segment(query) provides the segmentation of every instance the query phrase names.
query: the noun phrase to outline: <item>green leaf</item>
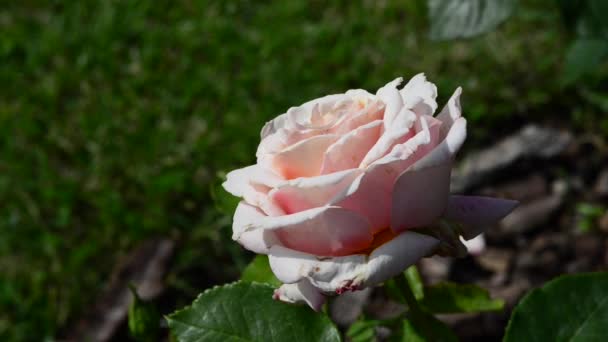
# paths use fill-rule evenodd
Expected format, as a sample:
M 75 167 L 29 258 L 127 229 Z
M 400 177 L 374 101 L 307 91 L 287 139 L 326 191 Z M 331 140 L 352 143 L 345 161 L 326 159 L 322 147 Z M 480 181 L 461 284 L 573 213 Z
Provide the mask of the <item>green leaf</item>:
M 458 341 L 458 338 L 452 330 L 444 323 L 430 314 L 421 312 L 417 315 L 413 315 L 410 319 L 404 321 L 402 341 L 404 342 L 415 341 L 446 341 L 450 342 L 454 341 Z
M 504 305 L 503 300 L 497 299 L 491 299 L 487 290 L 471 284 L 460 284 L 445 282 L 433 286 L 425 287 L 425 297 L 420 301 L 420 305 L 426 310 L 433 313 L 449 313 L 472 312 L 501 310 Z
M 427 341 L 424 337 L 422 333 L 417 329 L 416 329 L 410 320 L 404 320 L 403 323 L 403 330 L 402 339 L 400 339 L 404 342 L 425 342 Z
M 128 326 L 130 335 L 137 341 L 146 341 L 157 340 L 159 337 L 161 315 L 153 304 L 141 300 L 137 294 L 134 286 L 130 285 L 129 287 L 133 295 L 133 301 L 129 307 L 128 312 Z
M 317 313 L 305 306 L 291 305 L 272 300 L 273 288 L 267 284 L 241 282 L 217 287 L 208 290 L 203 293 L 188 307 L 172 314 L 167 318 L 173 335 L 178 341 L 257 341 L 262 342 L 303 341 L 340 341 L 340 336 L 338 331 L 326 315 Z
M 583 38 L 579 38 L 571 45 L 567 52 L 562 79 L 562 83 L 566 85 L 575 82 L 583 76 L 592 73 L 601 63 L 605 61 L 608 56 L 608 40 L 603 39 Z
M 240 279 L 244 281 L 266 283 L 275 286 L 280 286 L 281 282 L 276 278 L 271 269 L 269 263 L 267 255 L 257 255 L 251 262 L 243 271 Z
M 380 324 L 381 322 L 377 320 L 361 320 L 355 322 L 351 325 L 346 333 L 346 335 L 351 342 L 361 342 L 376 341 L 376 329 Z
M 443 40 L 471 37 L 492 30 L 511 15 L 515 7 L 516 0 L 428 0 L 430 24 L 430 35 L 432 39 Z
M 421 300 L 424 296 L 424 285 L 421 278 L 416 266 L 413 265 L 406 269 L 405 273 L 405 277 L 414 295 L 417 300 Z
M 522 299 L 513 312 L 504 338 L 504 342 L 535 341 L 562 341 L 579 342 L 605 341 L 608 334 L 608 272 L 594 273 L 562 276 L 531 292 Z

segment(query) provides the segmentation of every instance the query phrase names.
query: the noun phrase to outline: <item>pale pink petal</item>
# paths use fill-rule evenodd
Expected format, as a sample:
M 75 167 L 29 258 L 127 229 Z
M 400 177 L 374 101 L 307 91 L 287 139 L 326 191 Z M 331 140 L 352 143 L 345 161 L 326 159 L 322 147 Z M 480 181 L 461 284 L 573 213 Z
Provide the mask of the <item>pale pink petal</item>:
M 375 162 L 366 169 L 364 174 L 355 180 L 352 185 L 332 200 L 331 204 L 343 207 L 357 212 L 369 219 L 374 233 L 386 228 L 390 225 L 390 215 L 393 187 L 398 175 L 425 155 L 417 152 L 425 145 L 436 143 L 438 129 L 430 130 L 426 122 L 426 117 L 422 116 L 419 119 L 420 124 L 418 133 L 412 138 L 394 147 L 392 152 Z
M 284 214 L 283 210 L 276 206 L 274 202 L 268 197 L 268 193 L 272 187 L 277 186 L 284 181 L 278 176 L 264 169 L 258 165 L 254 165 L 240 169 L 234 170 L 227 175 L 227 179 L 222 185 L 227 191 L 236 196 L 241 197 L 248 203 L 263 209 L 266 214 L 275 216 Z
M 355 100 L 364 99 L 371 99 L 375 98 L 375 96 L 364 89 L 351 89 L 347 91 L 346 91 L 345 95 L 349 96 L 350 98 Z
M 269 187 L 253 183 L 247 188 L 243 194 L 243 198 L 245 202 L 261 209 L 266 215 L 271 216 L 278 216 L 285 215 L 285 212 L 269 195 L 271 188 Z
M 441 122 L 429 116 L 418 116 L 415 125 L 414 136 L 402 143 L 393 146 L 392 150 L 381 158 L 372 163 L 370 167 L 375 167 L 390 168 L 394 180 L 396 176 L 415 163 L 420 159 L 424 157 L 438 145 L 440 140 L 440 130 Z
M 322 259 L 310 254 L 295 251 L 278 245 L 271 248 L 269 255 L 269 260 L 272 271 L 280 280 L 286 283 L 295 283 L 307 278 L 312 285 L 325 293 L 335 293 L 339 294 L 348 291 L 356 290 L 376 285 L 400 273 L 423 257 L 431 253 L 438 244 L 438 240 L 429 236 L 413 232 L 404 232 L 388 242 L 377 248 L 369 255 L 357 254 L 340 257 L 324 258 Z
M 351 185 L 331 200 L 330 204 L 338 206 L 354 211 L 367 218 L 371 224 L 371 228 L 374 233 L 386 228 L 390 223 L 390 203 L 392 187 L 391 175 L 384 172 L 389 171 L 393 171 L 379 168 L 373 168 L 366 171 L 355 179 Z
M 315 287 L 326 293 L 334 292 L 348 282 L 352 282 L 355 278 L 360 284 L 365 278 L 365 267 L 367 260 L 367 256 L 363 254 L 355 254 L 341 257 L 321 258 L 314 255 L 293 250 L 282 246 L 277 245 L 270 248 L 269 259 L 270 267 L 278 279 L 285 283 L 295 283 L 307 278 Z
M 321 112 L 327 112 L 333 109 L 343 108 L 351 101 L 351 97 L 344 94 L 330 94 L 320 98 L 314 99 L 303 104 L 300 107 L 304 108 L 311 113 L 313 108 L 318 105 Z M 304 116 L 305 117 L 298 117 L 296 121 L 303 123 L 307 122 L 308 117 Z
M 453 195 L 450 196 L 444 218 L 458 222 L 463 224 L 463 237 L 466 239 L 472 239 L 491 225 L 495 224 L 514 210 L 518 203 L 517 201 L 504 199 L 475 196 L 465 196 Z
M 242 197 L 244 193 L 250 185 L 249 178 L 250 180 L 249 174 L 253 172 L 253 170 L 257 168 L 257 164 L 243 168 L 234 170 L 228 173 L 226 181 L 222 185 L 225 190 L 233 195 L 238 197 Z
M 245 231 L 252 231 L 258 229 L 273 231 L 279 239 L 283 245 L 293 249 L 317 255 L 324 255 L 328 256 L 345 255 L 368 247 L 373 238 L 368 221 L 363 217 L 354 212 L 338 207 L 322 207 L 308 210 L 289 215 L 274 217 L 266 217 L 251 223 Z
M 285 213 L 289 214 L 313 208 L 325 206 L 339 193 L 349 186 L 363 171 L 359 169 L 352 169 L 321 176 L 306 178 L 299 178 L 285 182 L 276 188 L 269 192 L 269 196 L 271 200 L 283 209 Z
M 261 131 L 261 138 L 262 140 L 275 133 L 280 129 L 284 128 L 284 127 L 288 126 L 288 118 L 287 114 L 281 114 L 272 120 L 267 122 L 266 123 L 263 127 Z
M 281 128 L 276 131 L 268 135 L 262 139 L 256 151 L 256 156 L 258 159 L 258 163 L 260 163 L 260 159 L 267 155 L 277 153 L 289 146 L 288 139 L 291 131 L 284 128 Z
M 242 198 L 244 194 L 252 185 L 260 185 L 270 187 L 275 187 L 284 181 L 282 178 L 268 170 L 263 168 L 258 165 L 254 165 L 228 172 L 226 181 L 222 185 L 225 190 L 234 195 Z
M 483 234 L 479 234 L 474 238 L 470 240 L 466 240 L 462 237 L 460 237 L 461 242 L 462 242 L 467 249 L 468 253 L 474 255 L 480 255 L 485 250 L 486 246 L 485 238 L 484 238 Z
M 462 88 L 458 87 L 450 98 L 447 103 L 437 117 L 443 124 L 441 132 L 443 137 L 445 137 L 449 131 L 455 121 L 462 116 L 460 101 L 460 96 L 462 92 Z
M 443 141 L 429 153 L 419 160 L 415 165 L 416 168 L 420 169 L 439 165 L 451 162 L 466 138 L 466 120 L 462 117 L 455 120 L 447 135 Z
M 415 133 L 413 129 L 411 129 L 416 120 L 416 115 L 404 107 L 392 121 L 394 122 L 387 128 L 377 141 L 369 150 L 361 162 L 360 167 L 364 168 L 381 158 L 395 146 L 395 145 L 403 143 L 412 137 Z
M 405 107 L 413 110 L 417 115 L 432 115 L 437 108 L 436 98 L 437 96 L 437 87 L 432 83 L 427 81 L 425 75 L 421 73 L 413 77 L 400 91 L 401 96 Z
M 284 284 L 274 291 L 273 297 L 274 299 L 289 303 L 306 303 L 315 311 L 319 312 L 326 300 L 325 296 L 306 279 L 303 279 L 297 283 L 291 284 Z
M 392 203 L 391 220 L 391 230 L 398 232 L 409 228 L 418 227 L 430 224 L 442 215 L 447 205 L 449 190 L 450 175 L 453 157 L 463 143 L 466 136 L 466 120 L 462 118 L 457 118 L 445 139 L 429 153 L 423 156 L 398 177 L 395 183 Z
M 329 129 L 329 133 L 338 134 L 345 134 L 361 126 L 377 120 L 381 120 L 383 116 L 385 106 L 383 102 L 374 99 L 358 104 L 363 106 L 360 109 L 349 113 L 343 116 L 342 120 L 337 122 L 333 127 Z
M 248 231 L 248 227 L 265 218 L 266 216 L 259 209 L 244 202 L 240 202 L 238 205 L 233 218 L 233 234 L 232 238 L 238 242 L 247 249 L 259 254 L 267 254 L 269 250 L 270 246 L 277 244 L 278 241 L 273 231 L 255 230 Z
M 377 97 L 385 103 L 384 120 L 385 129 L 388 130 L 392 125 L 394 120 L 397 116 L 403 107 L 403 101 L 399 91 L 396 87 L 404 80 L 400 77 L 383 86 L 377 92 Z
M 446 163 L 435 166 L 421 169 L 411 168 L 402 173 L 398 178 L 394 186 L 391 213 L 391 229 L 395 232 L 400 232 L 410 228 L 424 227 L 436 221 L 444 213 L 449 195 L 451 163 Z
M 293 179 L 299 177 L 308 177 L 318 175 L 320 170 L 323 159 L 323 155 L 329 146 L 338 140 L 339 136 L 335 135 L 320 135 L 302 141 L 285 149 L 273 156 L 272 161 L 272 168 L 280 175 L 287 179 Z
M 422 258 L 432 253 L 434 249 L 438 246 L 439 241 L 433 237 L 415 232 L 403 232 L 393 239 L 373 251 L 369 257 L 367 265 L 367 277 L 363 283 L 365 287 L 381 283 L 399 274 Z
M 379 137 L 381 132 L 383 121 L 377 120 L 359 127 L 352 131 L 344 135 L 326 150 L 321 168 L 321 174 L 326 174 L 348 169 L 357 168 L 363 158 L 369 149 L 375 144 Z

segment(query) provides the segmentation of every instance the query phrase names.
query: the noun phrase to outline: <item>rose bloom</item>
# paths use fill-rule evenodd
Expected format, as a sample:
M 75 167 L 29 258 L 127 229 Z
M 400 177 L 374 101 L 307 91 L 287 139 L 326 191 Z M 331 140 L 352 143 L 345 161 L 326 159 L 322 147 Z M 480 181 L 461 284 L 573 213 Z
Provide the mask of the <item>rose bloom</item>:
M 474 238 L 487 226 L 507 215 L 515 206 L 515 201 L 482 197 L 450 196 L 449 188 L 454 156 L 464 142 L 466 135 L 466 120 L 462 117 L 459 99 L 462 89 L 457 89 L 441 112 L 435 117 L 437 89 L 422 73 L 413 77 L 402 89 L 397 89 L 403 79 L 398 78 L 378 90 L 375 95 L 360 89 L 323 97 L 292 108 L 268 123 L 262 129 L 256 164 L 230 172 L 223 186 L 229 193 L 242 198 L 235 212 L 233 224 L 233 238 L 246 248 L 256 253 L 267 254 L 273 272 L 284 284 L 275 291 L 275 298 L 288 302 L 305 302 L 318 311 L 328 295 L 360 289 L 380 283 L 398 274 L 423 257 L 434 253 L 444 241 L 429 228 L 450 222 L 457 223 L 456 241 L 459 233 L 466 240 Z

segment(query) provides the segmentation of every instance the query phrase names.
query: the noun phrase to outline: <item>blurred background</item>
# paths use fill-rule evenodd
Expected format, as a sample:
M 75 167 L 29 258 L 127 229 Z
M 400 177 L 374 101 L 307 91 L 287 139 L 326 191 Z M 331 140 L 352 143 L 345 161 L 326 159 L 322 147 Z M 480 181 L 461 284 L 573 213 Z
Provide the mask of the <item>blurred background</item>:
M 608 224 L 608 69 L 604 59 L 608 56 L 607 29 L 593 20 L 593 15 L 606 16 L 581 2 L 554 0 L 522 0 L 486 34 L 448 37 L 435 29 L 427 1 L 271 1 L 40 1 L 4 1 L 0 13 L 0 340 L 8 341 L 76 339 L 91 333 L 115 339 L 126 336 L 124 319 L 129 299 L 125 284 L 132 282 L 165 314 L 190 303 L 196 295 L 211 286 L 235 280 L 252 256 L 229 238 L 233 201 L 219 186 L 226 171 L 253 163 L 262 123 L 307 100 L 353 88 L 376 89 L 400 75 L 408 79 L 421 71 L 438 86 L 441 107 L 458 85 L 464 88 L 462 103 L 470 132 L 452 182 L 455 192 L 495 195 L 519 199 L 524 203 L 506 222 L 486 235 L 486 251 L 462 260 L 428 259 L 421 266 L 423 275 L 431 282 L 446 279 L 483 284 L 512 306 L 527 290 L 563 273 L 606 269 Z M 509 312 L 450 321 L 464 338 L 500 338 Z

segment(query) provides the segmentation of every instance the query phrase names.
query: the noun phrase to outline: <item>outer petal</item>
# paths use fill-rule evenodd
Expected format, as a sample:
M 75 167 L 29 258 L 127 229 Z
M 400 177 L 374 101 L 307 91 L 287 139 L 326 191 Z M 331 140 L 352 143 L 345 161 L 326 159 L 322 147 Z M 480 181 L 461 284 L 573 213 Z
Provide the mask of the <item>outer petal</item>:
M 269 195 L 270 199 L 284 210 L 288 214 L 298 212 L 309 209 L 325 206 L 340 192 L 350 185 L 363 171 L 358 169 L 352 169 L 325 175 L 308 178 L 300 178 L 289 181 L 270 191 Z
M 291 179 L 299 177 L 306 177 L 318 175 L 320 170 L 323 159 L 323 155 L 329 146 L 338 140 L 339 136 L 335 135 L 320 135 L 302 141 L 283 150 L 272 157 L 272 168 L 278 173 L 287 179 Z
M 432 115 L 437 108 L 436 98 L 437 96 L 437 87 L 432 83 L 427 81 L 425 75 L 422 73 L 413 77 L 400 91 L 403 101 L 405 107 L 413 110 L 417 115 Z
M 458 87 L 445 106 L 436 118 L 443 123 L 442 130 L 442 136 L 445 137 L 449 131 L 455 121 L 462 116 L 460 101 L 460 96 L 462 92 L 462 88 Z
M 222 185 L 227 192 L 239 197 L 243 197 L 244 193 L 254 184 L 262 185 L 270 187 L 275 187 L 283 181 L 283 179 L 270 171 L 264 169 L 258 165 L 247 166 L 247 167 L 231 171 L 227 175 L 227 179 Z
M 331 200 L 330 204 L 339 206 L 356 212 L 367 218 L 371 224 L 371 228 L 374 233 L 386 228 L 390 222 L 390 203 L 392 187 L 391 175 L 386 173 L 384 169 L 378 168 L 374 168 L 366 171 L 355 179 L 350 186 Z
M 392 203 L 391 220 L 391 229 L 397 232 L 410 228 L 419 227 L 430 224 L 441 216 L 447 205 L 451 170 L 453 157 L 466 138 L 466 120 L 461 117 L 456 120 L 444 140 L 434 149 L 401 174 L 395 184 Z
M 249 231 L 247 229 L 252 223 L 265 218 L 266 216 L 259 209 L 244 202 L 240 202 L 235 212 L 233 220 L 233 234 L 232 238 L 240 243 L 245 248 L 259 254 L 267 254 L 269 250 L 270 246 L 277 244 L 278 240 L 272 231 L 257 230 Z
M 263 230 L 274 231 L 276 235 L 285 246 L 301 251 L 318 255 L 346 255 L 358 250 L 362 250 L 369 246 L 373 238 L 368 221 L 363 217 L 354 212 L 338 207 L 322 207 L 308 210 L 289 215 L 273 217 L 264 217 L 250 222 L 245 231 Z
M 415 263 L 420 259 L 430 254 L 440 241 L 433 237 L 415 232 L 404 232 L 385 244 L 373 251 L 369 258 L 367 279 L 363 282 L 365 287 L 380 283 L 402 272 L 408 267 Z
M 343 136 L 326 150 L 321 168 L 321 174 L 326 174 L 348 169 L 357 168 L 367 152 L 376 142 L 380 136 L 383 121 L 377 120 L 359 127 Z
M 245 191 L 243 194 L 243 198 L 245 202 L 261 209 L 266 215 L 271 216 L 278 216 L 285 215 L 284 210 L 279 206 L 276 203 L 269 195 L 270 188 L 262 185 L 255 184 L 251 184 Z
M 315 311 L 319 312 L 326 300 L 325 296 L 306 279 L 303 279 L 297 283 L 291 284 L 284 284 L 279 288 L 275 290 L 273 297 L 275 299 L 290 303 L 298 303 L 305 302 Z
M 395 232 L 399 232 L 409 228 L 423 227 L 432 223 L 441 217 L 446 207 L 449 194 L 451 163 L 446 163 L 431 167 L 420 169 L 413 168 L 400 175 L 395 184 L 392 203 L 391 214 L 391 229 Z
M 512 200 L 475 196 L 466 196 L 452 195 L 449 199 L 446 211 L 444 215 L 446 219 L 455 221 L 463 224 L 463 237 L 468 240 L 473 238 L 485 230 L 490 225 L 496 224 L 500 220 L 514 210 L 519 202 Z
M 416 163 L 415 168 L 420 169 L 435 166 L 452 161 L 454 156 L 458 151 L 466 138 L 466 120 L 462 117 L 455 120 L 446 137 L 440 144 L 427 155 L 421 159 Z
M 282 114 L 270 121 L 266 122 L 261 131 L 261 138 L 262 140 L 278 131 L 278 130 L 287 126 L 288 124 L 288 118 L 287 114 Z
M 427 255 L 438 245 L 439 241 L 433 237 L 413 232 L 404 232 L 375 250 L 369 255 L 359 254 L 342 257 L 329 258 L 320 260 L 313 255 L 295 251 L 279 246 L 272 247 L 269 257 L 270 265 L 275 275 L 282 281 L 289 283 L 294 283 L 306 278 L 316 287 L 326 293 L 341 293 L 345 291 L 359 289 L 380 283 L 401 272 L 421 258 Z
M 393 121 L 401 110 L 403 106 L 403 100 L 398 90 L 397 91 L 397 87 L 403 80 L 403 78 L 399 77 L 384 86 L 377 91 L 377 96 L 386 104 L 384 115 L 384 119 L 385 129 L 389 129 L 392 125 Z
M 332 292 L 336 290 L 340 284 L 356 277 L 361 277 L 363 273 L 361 269 L 366 263 L 368 257 L 363 254 L 355 254 L 341 257 L 325 258 L 318 257 L 312 254 L 301 252 L 278 245 L 272 247 L 269 256 L 269 261 L 271 269 L 278 279 L 285 283 L 295 283 L 306 278 L 310 280 L 316 287 L 325 292 Z

